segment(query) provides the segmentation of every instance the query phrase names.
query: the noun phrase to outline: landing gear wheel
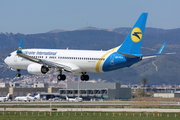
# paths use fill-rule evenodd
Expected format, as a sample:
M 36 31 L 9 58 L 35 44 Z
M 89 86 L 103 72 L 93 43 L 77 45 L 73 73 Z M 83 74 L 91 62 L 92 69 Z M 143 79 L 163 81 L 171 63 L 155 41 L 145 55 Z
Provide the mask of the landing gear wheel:
M 88 81 L 89 79 L 89 75 L 85 75 L 85 80 Z
M 20 70 L 21 69 L 17 69 L 18 74 L 17 72 L 16 77 L 21 77 Z
M 81 80 L 84 81 L 85 79 L 85 75 L 81 75 Z
M 21 77 L 21 75 L 22 74 L 18 73 L 17 72 L 16 77 Z
M 89 76 L 87 75 L 81 75 L 81 80 L 84 81 L 88 81 L 89 80 Z
M 57 77 L 57 78 L 59 81 L 63 80 L 63 82 L 66 78 L 67 77 L 63 74 L 61 75 L 60 73 Z

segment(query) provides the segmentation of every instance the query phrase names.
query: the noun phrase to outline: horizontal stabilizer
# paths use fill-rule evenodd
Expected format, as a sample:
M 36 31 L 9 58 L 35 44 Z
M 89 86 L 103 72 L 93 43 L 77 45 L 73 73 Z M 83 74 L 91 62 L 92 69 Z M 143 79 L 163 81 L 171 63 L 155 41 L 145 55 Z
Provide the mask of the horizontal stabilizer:
M 165 42 L 160 49 L 157 54 L 149 55 L 143 55 L 142 59 L 147 59 L 157 57 L 161 55 L 166 55 L 175 54 L 177 53 L 168 53 L 162 54 L 163 51 L 165 47 L 166 43 L 167 42 Z
M 118 51 L 119 54 L 123 55 L 127 58 L 137 58 L 138 56 L 127 54 L 119 52 Z

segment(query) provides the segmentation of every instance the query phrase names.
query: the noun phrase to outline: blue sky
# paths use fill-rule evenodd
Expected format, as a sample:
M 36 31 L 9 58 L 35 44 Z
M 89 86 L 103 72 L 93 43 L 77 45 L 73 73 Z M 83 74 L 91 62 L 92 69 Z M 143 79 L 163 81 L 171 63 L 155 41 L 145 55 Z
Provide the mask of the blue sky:
M 121 27 L 132 27 L 135 22 L 139 16 L 143 12 L 148 12 L 149 14 L 147 23 L 147 27 L 161 28 L 165 29 L 169 29 L 180 28 L 180 0 L 0 0 L 0 32 L 31 34 L 38 33 L 42 33 L 50 31 L 56 29 L 70 30 L 74 30 L 89 26 L 101 28 L 111 29 Z

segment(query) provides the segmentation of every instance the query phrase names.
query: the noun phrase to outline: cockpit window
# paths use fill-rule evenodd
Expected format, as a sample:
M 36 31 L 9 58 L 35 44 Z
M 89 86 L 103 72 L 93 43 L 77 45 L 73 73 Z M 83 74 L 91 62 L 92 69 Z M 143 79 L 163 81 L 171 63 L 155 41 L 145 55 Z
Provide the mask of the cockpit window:
M 6 57 L 10 57 L 12 55 L 10 54 Z

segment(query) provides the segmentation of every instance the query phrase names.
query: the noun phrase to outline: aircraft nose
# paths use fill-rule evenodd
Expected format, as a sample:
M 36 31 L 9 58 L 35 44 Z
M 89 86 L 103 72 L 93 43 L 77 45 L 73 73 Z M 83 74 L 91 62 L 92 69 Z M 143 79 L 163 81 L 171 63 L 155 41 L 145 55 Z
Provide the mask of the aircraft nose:
M 4 61 L 7 65 L 7 56 L 4 60 Z
M 4 61 L 8 66 L 9 62 L 8 58 L 7 56 L 4 60 Z

